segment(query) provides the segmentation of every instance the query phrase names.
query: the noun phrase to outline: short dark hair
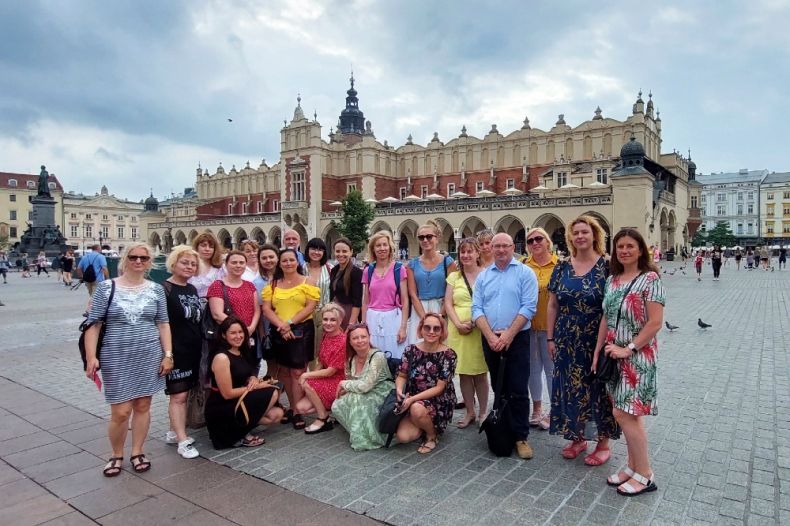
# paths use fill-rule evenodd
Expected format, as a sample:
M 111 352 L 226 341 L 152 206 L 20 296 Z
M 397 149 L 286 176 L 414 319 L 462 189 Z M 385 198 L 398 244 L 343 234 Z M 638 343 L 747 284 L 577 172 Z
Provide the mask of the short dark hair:
M 624 267 L 617 257 L 617 252 L 616 248 L 618 241 L 624 237 L 629 237 L 635 240 L 639 246 L 641 253 L 638 260 L 638 267 L 641 273 L 651 271 L 658 272 L 659 270 L 653 262 L 647 245 L 642 235 L 638 230 L 631 228 L 622 228 L 614 237 L 612 243 L 612 253 L 610 261 L 610 273 L 613 275 L 621 275 L 624 271 Z
M 328 249 L 325 243 L 322 239 L 316 237 L 309 240 L 306 246 L 306 262 L 309 263 L 309 251 L 311 248 L 323 250 L 323 255 L 320 261 L 320 263 L 322 266 L 326 264 L 328 260 Z

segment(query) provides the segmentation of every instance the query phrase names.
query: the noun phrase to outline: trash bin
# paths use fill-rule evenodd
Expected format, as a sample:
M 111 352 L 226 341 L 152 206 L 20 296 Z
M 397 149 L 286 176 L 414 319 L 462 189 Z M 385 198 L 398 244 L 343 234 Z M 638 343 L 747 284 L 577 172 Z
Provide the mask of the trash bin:
M 670 251 L 665 253 L 665 257 L 667 262 L 671 262 L 675 260 L 674 259 L 675 253 L 672 251 Z

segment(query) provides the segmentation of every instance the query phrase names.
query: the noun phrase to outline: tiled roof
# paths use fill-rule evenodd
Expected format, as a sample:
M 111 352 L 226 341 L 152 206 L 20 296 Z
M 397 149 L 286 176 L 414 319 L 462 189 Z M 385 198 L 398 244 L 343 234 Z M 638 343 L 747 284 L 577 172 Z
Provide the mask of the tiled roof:
M 32 189 L 37 189 L 38 183 L 38 175 L 30 174 L 25 174 L 4 172 L 0 172 L 0 188 L 14 188 L 9 185 L 9 180 L 13 179 L 17 180 L 17 189 L 29 189 L 26 182 L 31 181 L 35 184 Z M 55 182 L 57 191 L 63 192 L 63 188 L 57 177 L 50 174 L 50 182 Z
M 736 173 L 702 174 L 697 174 L 696 177 L 698 181 L 704 185 L 717 184 L 723 184 L 743 182 L 752 182 L 759 181 L 768 174 L 768 170 L 753 170 L 746 173 L 734 172 Z
M 770 174 L 763 180 L 763 184 L 776 183 L 790 183 L 790 172 L 783 173 L 774 173 Z

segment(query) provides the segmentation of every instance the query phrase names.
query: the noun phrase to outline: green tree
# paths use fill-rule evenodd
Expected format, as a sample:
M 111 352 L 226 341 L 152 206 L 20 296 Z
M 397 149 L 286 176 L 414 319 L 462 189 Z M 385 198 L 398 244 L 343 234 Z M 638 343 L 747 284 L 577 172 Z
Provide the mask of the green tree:
M 716 246 L 725 246 L 730 247 L 736 244 L 736 239 L 727 222 L 721 221 L 720 220 L 714 228 L 707 232 L 706 236 L 706 240 L 708 244 Z
M 699 228 L 691 240 L 692 247 L 706 246 L 706 235 L 704 231 Z
M 365 250 L 368 239 L 368 226 L 374 217 L 374 211 L 372 206 L 364 201 L 361 191 L 355 190 L 348 193 L 342 201 L 342 205 L 341 210 L 343 215 L 339 223 L 332 221 L 333 224 L 343 236 L 350 240 L 355 254 L 361 253 Z

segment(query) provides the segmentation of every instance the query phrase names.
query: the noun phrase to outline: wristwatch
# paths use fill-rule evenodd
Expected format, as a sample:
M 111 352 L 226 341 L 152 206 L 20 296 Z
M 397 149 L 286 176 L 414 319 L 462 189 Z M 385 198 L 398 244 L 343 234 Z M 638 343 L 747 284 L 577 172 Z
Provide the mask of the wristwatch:
M 626 347 L 634 353 L 638 352 L 637 351 L 637 348 L 635 344 L 632 342 L 630 342 Z
M 173 353 L 165 353 L 164 356 L 165 359 L 173 360 Z

